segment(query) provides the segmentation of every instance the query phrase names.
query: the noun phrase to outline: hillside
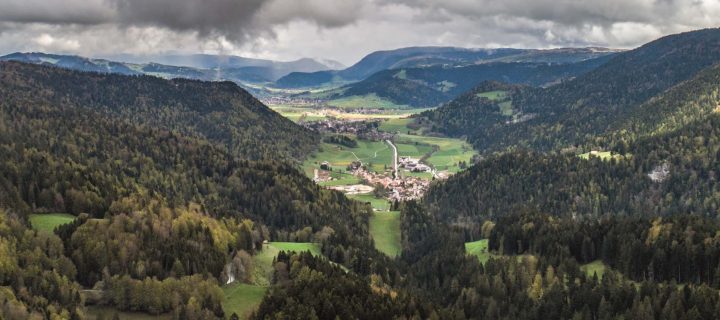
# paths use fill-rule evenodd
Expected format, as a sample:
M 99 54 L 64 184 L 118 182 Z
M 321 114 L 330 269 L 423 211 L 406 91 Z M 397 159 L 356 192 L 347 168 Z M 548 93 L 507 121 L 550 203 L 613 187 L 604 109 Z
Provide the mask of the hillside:
M 318 87 L 335 83 L 354 82 L 363 80 L 380 71 L 407 68 L 416 68 L 434 66 L 454 67 L 496 62 L 513 63 L 559 64 L 574 63 L 615 54 L 619 51 L 601 48 L 574 48 L 545 50 L 504 48 L 498 49 L 472 49 L 448 47 L 411 47 L 385 51 L 379 51 L 371 53 L 352 66 L 342 70 L 307 73 L 298 72 L 289 74 L 276 82 L 276 86 L 284 88 Z
M 29 63 L 51 65 L 71 70 L 130 75 L 151 75 L 170 79 L 175 78 L 184 78 L 208 81 L 227 80 L 239 83 L 263 83 L 272 82 L 286 75 L 296 72 L 315 72 L 337 68 L 337 64 L 330 62 L 326 64 L 308 58 L 289 62 L 280 62 L 268 60 L 246 58 L 234 56 L 200 55 L 154 55 L 148 56 L 114 55 L 112 59 L 98 59 L 67 55 L 48 54 L 39 52 L 25 53 L 17 52 L 0 57 L 0 61 L 15 61 Z
M 341 93 L 337 97 L 361 96 L 370 94 L 374 94 L 400 105 L 409 105 L 415 107 L 432 107 L 449 101 L 484 81 L 501 81 L 514 84 L 522 84 L 534 86 L 546 86 L 577 77 L 598 67 L 608 61 L 611 56 L 603 57 L 575 63 L 561 64 L 531 63 L 521 62 L 506 63 L 500 62 L 458 67 L 448 67 L 438 66 L 422 68 L 407 68 L 381 71 L 362 81 L 344 86 L 340 89 Z
M 371 260 L 375 270 L 384 270 L 388 263 L 384 255 L 376 251 L 368 234 L 369 206 L 350 200 L 339 192 L 322 189 L 290 164 L 273 159 L 243 160 L 210 140 L 224 137 L 186 119 L 202 124 L 205 113 L 218 113 L 213 127 L 231 126 L 220 121 L 247 116 L 256 124 L 280 132 L 302 134 L 289 125 L 281 128 L 271 126 L 287 122 L 258 104 L 240 108 L 244 92 L 232 84 L 84 73 L 17 63 L 1 63 L 0 68 L 0 216 L 0 232 L 3 260 L 11 264 L 1 267 L 2 301 L 12 301 L 18 316 L 29 312 L 73 315 L 84 314 L 78 287 L 91 288 L 97 284 L 103 293 L 98 299 L 121 310 L 143 311 L 155 314 L 198 308 L 192 319 L 223 317 L 218 280 L 229 278 L 225 268 L 231 262 L 238 264 L 244 278 L 252 267 L 243 257 L 261 250 L 263 240 L 315 242 L 329 259 L 365 275 Z M 60 212 L 74 215 L 78 218 L 52 232 L 35 234 L 26 230 L 27 215 L 36 212 Z M 273 146 L 259 147 L 257 138 L 230 140 L 239 154 L 246 152 L 282 152 Z M 249 128 L 237 127 L 239 137 Z M 203 300 L 202 306 L 194 306 L 192 301 Z M 192 128 L 180 129 L 179 123 Z M 179 110 L 188 115 L 174 115 Z M 124 294 L 139 291 L 147 294 Z
M 635 112 L 636 108 L 653 97 L 678 84 L 693 77 L 702 70 L 720 61 L 720 29 L 706 29 L 662 38 L 636 49 L 615 55 L 611 60 L 594 70 L 576 78 L 551 87 L 514 92 L 511 97 L 513 113 L 500 122 L 487 123 L 482 115 L 471 117 L 467 116 L 475 106 L 457 101 L 452 111 L 441 108 L 436 112 L 426 114 L 427 119 L 433 122 L 437 130 L 442 133 L 466 136 L 482 152 L 503 149 L 510 146 L 522 146 L 542 150 L 564 147 L 584 142 L 590 137 L 608 132 L 614 125 Z M 449 124 L 459 118 L 470 119 L 464 128 L 459 128 L 454 132 L 447 131 Z M 519 115 L 522 121 L 516 121 Z
M 34 99 L 48 105 L 62 103 L 69 106 L 84 107 L 107 115 L 121 118 L 134 124 L 173 131 L 188 136 L 201 138 L 224 145 L 233 155 L 248 159 L 290 158 L 301 159 L 318 144 L 319 137 L 286 119 L 265 106 L 244 90 L 230 82 L 204 82 L 178 79 L 168 80 L 152 77 L 130 77 L 112 74 L 85 73 L 29 64 L 13 63 L 1 63 L 3 92 L 10 96 L 20 93 L 36 93 Z
M 467 171 L 449 179 L 447 183 L 435 185 L 425 199 L 427 206 L 440 217 L 448 221 L 479 222 L 489 218 L 496 218 L 513 212 L 536 211 L 563 216 L 599 216 L 607 214 L 636 215 L 645 216 L 690 214 L 716 216 L 716 207 L 720 200 L 717 196 L 720 185 L 713 177 L 720 163 L 716 155 L 720 148 L 720 133 L 717 129 L 720 124 L 720 64 L 704 70 L 692 78 L 635 107 L 617 122 L 613 123 L 611 132 L 587 140 L 586 144 L 556 152 L 545 153 L 526 151 L 515 151 L 501 155 L 491 155 Z M 474 118 L 484 117 L 485 125 L 503 120 L 496 102 L 481 98 L 479 103 L 466 102 L 462 105 L 474 104 Z M 479 91 L 502 90 L 509 92 L 521 92 L 526 89 L 487 84 Z M 480 122 L 468 123 L 458 119 L 447 129 L 459 135 L 464 128 Z M 451 104 L 444 108 L 451 110 L 455 105 Z

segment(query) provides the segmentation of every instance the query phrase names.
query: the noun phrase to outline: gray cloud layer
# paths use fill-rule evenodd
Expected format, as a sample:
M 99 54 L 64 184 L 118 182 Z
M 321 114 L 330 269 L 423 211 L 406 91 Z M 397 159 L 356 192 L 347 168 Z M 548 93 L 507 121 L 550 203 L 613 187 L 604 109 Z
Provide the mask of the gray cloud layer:
M 482 47 L 514 46 L 519 47 L 544 47 L 597 45 L 617 47 L 632 47 L 666 34 L 720 25 L 720 0 L 610 0 L 596 1 L 574 0 L 251 0 L 0 0 L 0 52 L 19 50 L 56 51 L 95 55 L 123 52 L 148 53 L 167 51 L 192 52 L 222 52 L 285 59 L 307 56 L 334 58 L 349 63 L 370 51 L 413 45 L 448 45 Z

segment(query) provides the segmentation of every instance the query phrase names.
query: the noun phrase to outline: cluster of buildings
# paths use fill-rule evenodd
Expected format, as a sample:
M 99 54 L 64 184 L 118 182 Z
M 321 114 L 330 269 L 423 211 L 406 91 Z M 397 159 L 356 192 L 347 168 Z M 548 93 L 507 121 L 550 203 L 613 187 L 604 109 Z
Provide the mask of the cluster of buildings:
M 409 176 L 393 178 L 391 172 L 377 173 L 360 168 L 352 173 L 359 177 L 371 185 L 380 185 L 388 192 L 387 196 L 390 201 L 401 201 L 421 198 L 428 189 L 430 185 L 430 180 L 417 177 Z
M 324 103 L 323 99 L 311 98 L 296 97 L 276 96 L 267 96 L 260 99 L 261 102 L 266 105 L 280 105 L 303 106 L 314 106 L 319 105 Z
M 419 159 L 408 157 L 400 157 L 398 162 L 400 167 L 412 172 L 431 172 L 432 168 L 425 164 L 421 163 Z

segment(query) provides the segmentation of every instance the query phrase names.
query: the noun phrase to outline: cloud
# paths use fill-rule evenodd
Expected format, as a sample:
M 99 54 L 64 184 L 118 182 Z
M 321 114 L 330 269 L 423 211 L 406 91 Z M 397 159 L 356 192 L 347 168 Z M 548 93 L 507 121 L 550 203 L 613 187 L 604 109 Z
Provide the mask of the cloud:
M 350 65 L 370 51 L 408 46 L 429 45 L 475 47 L 522 47 L 542 48 L 589 45 L 627 48 L 637 46 L 667 34 L 720 25 L 720 1 L 716 0 L 486 0 L 0 0 L 0 51 L 48 51 L 98 56 L 115 53 L 218 52 L 256 57 L 289 60 L 307 56 L 335 59 Z
M 355 14 L 362 5 L 363 1 L 342 0 L 187 0 L 0 0 L 0 21 L 20 23 L 37 23 L 71 25 L 93 25 L 114 24 L 126 27 L 158 27 L 180 32 L 193 32 L 202 37 L 211 36 L 219 36 L 236 41 L 243 41 L 254 36 L 271 36 L 273 27 L 298 20 L 308 21 L 324 28 L 340 27 L 353 22 L 357 18 Z

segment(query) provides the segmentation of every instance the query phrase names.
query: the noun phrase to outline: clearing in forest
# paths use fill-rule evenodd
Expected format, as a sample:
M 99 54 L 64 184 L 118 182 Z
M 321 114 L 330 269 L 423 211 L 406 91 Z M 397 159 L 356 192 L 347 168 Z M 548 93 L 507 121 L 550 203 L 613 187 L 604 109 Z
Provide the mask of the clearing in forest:
M 376 248 L 380 251 L 391 257 L 394 257 L 400 254 L 401 250 L 400 227 L 400 213 L 396 211 L 380 211 L 374 213 L 369 222 L 369 231 L 374 241 Z

